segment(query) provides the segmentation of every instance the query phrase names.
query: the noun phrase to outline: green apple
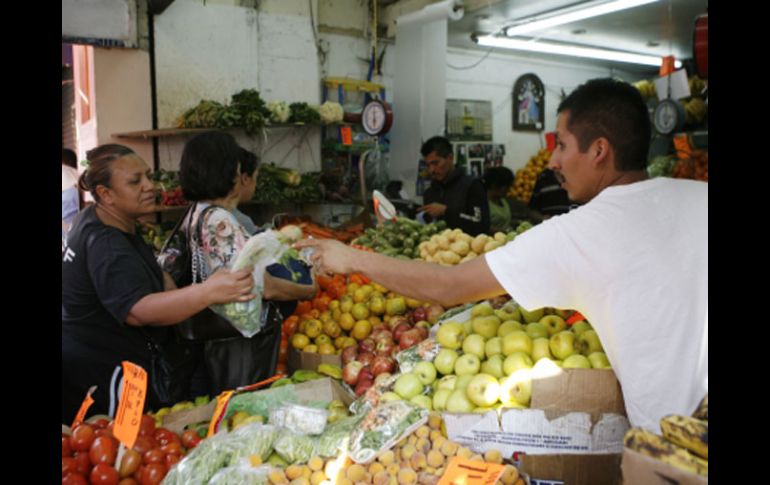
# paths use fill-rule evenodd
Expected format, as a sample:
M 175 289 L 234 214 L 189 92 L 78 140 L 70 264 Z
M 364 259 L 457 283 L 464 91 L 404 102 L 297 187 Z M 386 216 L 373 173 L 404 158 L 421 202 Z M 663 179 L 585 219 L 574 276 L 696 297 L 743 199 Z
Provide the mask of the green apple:
M 474 375 L 479 372 L 481 363 L 479 357 L 474 354 L 463 354 L 456 360 L 454 370 L 455 375 L 459 376 L 468 375 Z
M 499 337 L 493 337 L 486 341 L 485 346 L 485 354 L 487 358 L 497 355 L 502 354 L 502 339 Z
M 502 337 L 502 353 L 506 356 L 508 356 L 515 352 L 520 351 L 530 355 L 532 351 L 532 339 L 527 333 L 521 330 L 515 330 Z
M 522 315 L 523 320 L 527 323 L 538 322 L 543 316 L 545 312 L 545 308 L 540 308 L 530 311 L 527 310 L 520 306 L 519 308 Z
M 456 350 L 461 347 L 465 334 L 462 324 L 455 322 L 446 322 L 440 326 L 436 336 L 436 339 L 443 348 Z
M 454 390 L 462 390 L 464 391 L 467 387 L 468 384 L 475 374 L 467 374 L 469 375 L 465 375 L 457 376 L 457 379 Z
M 458 377 L 454 375 L 447 375 L 438 380 L 436 390 L 454 390 L 455 388 Z
M 390 391 L 389 391 L 382 394 L 379 400 L 379 402 L 399 401 L 403 400 L 401 396 L 394 392 Z
M 485 358 L 485 340 L 483 336 L 476 334 L 471 334 L 466 337 L 463 342 L 462 349 L 465 354 L 471 354 L 476 355 L 480 359 Z
M 475 407 L 466 394 L 465 389 L 457 389 L 451 393 L 446 402 L 446 411 L 453 413 L 470 413 Z
M 408 401 L 420 407 L 430 411 L 433 407 L 432 400 L 431 398 L 425 395 L 420 394 L 420 395 L 415 396 Z
M 505 306 L 501 308 L 494 311 L 494 315 L 496 315 L 501 321 L 512 320 L 516 321 L 520 321 L 521 317 L 521 313 L 518 308 L 518 306 L 514 307 L 507 307 Z
M 501 354 L 497 354 L 482 362 L 480 372 L 492 375 L 498 379 L 504 377 L 503 358 Z
M 436 368 L 432 362 L 423 361 L 416 364 L 411 373 L 415 373 L 423 384 L 424 385 L 429 385 L 433 383 L 436 379 Z
M 533 360 L 529 355 L 521 351 L 517 351 L 506 357 L 503 363 L 503 371 L 506 376 L 511 374 L 520 369 L 530 369 L 533 365 Z
M 520 369 L 504 379 L 501 383 L 500 390 L 500 400 L 503 405 L 508 405 L 514 403 L 525 406 L 529 406 L 532 390 L 531 369 Z
M 473 332 L 487 339 L 497 336 L 497 334 L 501 321 L 497 316 L 490 315 L 488 316 L 483 316 L 477 317 L 472 320 L 472 328 Z
M 465 336 L 469 335 L 473 333 L 472 320 L 468 320 L 462 323 L 463 329 Z
M 535 338 L 532 343 L 533 347 L 531 356 L 533 361 L 536 362 L 543 358 L 552 358 L 552 355 L 550 351 L 549 340 L 548 338 Z
M 444 375 L 452 374 L 454 369 L 455 362 L 459 355 L 454 349 L 442 348 L 434 359 L 433 363 L 438 372 Z
M 493 307 L 487 302 L 483 302 L 474 306 L 471 310 L 471 317 L 472 319 L 476 317 L 483 316 L 493 315 L 494 311 Z
M 552 336 L 566 329 L 567 325 L 564 319 L 557 315 L 547 315 L 542 317 L 538 322 L 545 327 L 548 332 L 548 336 Z
M 572 332 L 576 334 L 578 337 L 584 332 L 593 328 L 586 320 L 582 320 L 573 324 L 571 327 Z
M 563 368 L 582 368 L 586 369 L 591 368 L 591 364 L 589 360 L 586 356 L 579 354 L 573 354 L 566 358 L 563 362 Z
M 557 365 L 555 361 L 549 358 L 542 358 L 536 362 L 532 369 L 532 379 L 544 379 L 560 375 L 563 372 L 560 365 Z
M 589 360 L 592 368 L 601 369 L 610 369 L 611 365 L 605 353 L 600 351 L 598 352 L 594 352 L 588 355 Z
M 424 389 L 424 385 L 416 374 L 409 372 L 411 373 L 403 374 L 398 377 L 395 383 L 394 388 L 395 393 L 399 395 L 402 399 L 408 400 L 417 395 L 422 393 Z
M 444 411 L 446 408 L 446 404 L 449 397 L 452 394 L 453 390 L 445 389 L 439 389 L 434 393 L 432 401 L 432 409 L 439 411 Z
M 542 338 L 546 338 L 550 337 L 549 333 L 545 326 L 538 322 L 534 322 L 526 325 L 525 332 L 533 339 Z
M 570 331 L 563 331 L 553 335 L 550 339 L 549 346 L 553 356 L 561 360 L 577 352 L 575 345 L 576 339 L 574 334 Z
M 594 352 L 599 352 L 603 351 L 603 348 L 596 331 L 591 329 L 585 331 L 578 337 L 576 346 L 580 353 L 587 356 Z
M 503 322 L 498 329 L 497 335 L 501 338 L 515 330 L 524 330 L 524 326 L 520 322 L 512 320 L 503 321 Z
M 469 399 L 477 406 L 490 406 L 494 404 L 498 401 L 500 394 L 500 386 L 498 380 L 492 375 L 482 373 L 474 376 L 466 389 L 466 393 Z

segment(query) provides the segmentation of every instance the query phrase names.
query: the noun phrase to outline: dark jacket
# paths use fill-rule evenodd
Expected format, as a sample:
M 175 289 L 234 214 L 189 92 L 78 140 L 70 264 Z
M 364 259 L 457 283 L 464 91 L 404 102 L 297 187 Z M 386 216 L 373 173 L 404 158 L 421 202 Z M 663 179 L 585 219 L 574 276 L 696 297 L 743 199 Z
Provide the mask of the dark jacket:
M 467 174 L 463 168 L 455 168 L 443 182 L 432 181 L 430 187 L 424 192 L 423 199 L 425 205 L 436 202 L 447 205 L 447 209 L 444 216 L 439 219 L 446 221 L 448 228 L 460 228 L 466 233 L 473 236 L 489 232 L 490 222 L 489 209 L 487 197 L 482 181 Z

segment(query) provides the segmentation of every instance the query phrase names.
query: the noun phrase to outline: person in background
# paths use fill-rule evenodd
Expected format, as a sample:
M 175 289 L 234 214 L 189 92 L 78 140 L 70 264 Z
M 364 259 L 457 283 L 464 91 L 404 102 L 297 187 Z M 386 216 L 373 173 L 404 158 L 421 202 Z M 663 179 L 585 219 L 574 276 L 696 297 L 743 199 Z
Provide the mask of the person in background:
M 207 132 L 193 137 L 185 144 L 180 165 L 180 182 L 186 199 L 197 203 L 189 216 L 190 228 L 198 227 L 198 218 L 206 211 L 200 223 L 200 236 L 187 235 L 188 241 L 200 240 L 190 251 L 194 255 L 200 248 L 201 260 L 199 275 L 203 280 L 219 269 L 228 267 L 251 235 L 235 217 L 232 212 L 242 198 L 244 179 L 240 171 L 244 151 L 230 134 L 222 132 Z M 251 338 L 239 337 L 204 341 L 204 356 L 212 396 L 226 390 L 255 383 L 274 375 L 283 318 L 289 315 L 278 303 L 313 298 L 317 289 L 309 269 L 305 266 L 299 282 L 292 282 L 290 270 L 281 265 L 282 273 L 274 277 L 271 265 L 264 274 L 264 291 L 262 297 L 270 311 L 261 323 L 261 330 Z M 291 261 L 292 270 L 303 263 Z M 210 205 L 216 208 L 205 211 Z
M 246 203 L 252 199 L 254 195 L 258 173 L 258 157 L 253 153 L 241 147 L 240 178 L 240 195 L 238 204 Z M 236 206 L 231 211 L 237 220 L 246 230 L 250 234 L 255 234 L 259 231 L 252 219 L 241 211 Z
M 525 310 L 549 307 L 577 310 L 593 324 L 622 389 L 630 424 L 658 433 L 660 419 L 667 414 L 690 415 L 708 392 L 708 183 L 661 177 L 649 179 L 646 170 L 651 128 L 647 106 L 637 89 L 629 84 L 609 78 L 591 80 L 577 88 L 557 106 L 556 147 L 548 164 L 571 199 L 583 206 L 537 225 L 503 246 L 454 267 L 414 261 L 405 261 L 351 248 L 330 240 L 301 240 L 295 248 L 316 248 L 311 258 L 319 270 L 345 274 L 358 272 L 411 298 L 452 306 L 509 293 Z
M 499 232 L 508 232 L 515 229 L 519 223 L 530 219 L 530 211 L 526 204 L 507 196 L 508 192 L 514 181 L 514 174 L 509 168 L 502 166 L 489 168 L 484 174 L 483 181 L 488 196 L 490 215 L 490 235 Z
M 66 148 L 62 148 L 61 162 L 62 168 L 62 238 L 64 238 L 71 225 L 73 219 L 80 209 L 80 197 L 78 185 L 77 157 L 74 151 Z
M 538 177 L 528 204 L 537 220 L 544 220 L 556 215 L 566 213 L 579 205 L 569 200 L 567 191 L 563 189 L 553 170 L 546 168 L 540 173 Z
M 472 236 L 489 232 L 489 206 L 485 189 L 482 182 L 478 179 L 467 174 L 464 169 L 454 167 L 452 144 L 444 137 L 436 136 L 426 141 L 421 148 L 421 152 L 432 179 L 430 186 L 423 194 L 423 205 L 417 210 L 426 212 L 434 220 L 444 220 L 449 228 L 458 228 Z
M 149 340 L 163 347 L 173 339 L 172 326 L 213 304 L 250 301 L 253 284 L 249 270 L 234 272 L 224 269 L 215 272 L 203 283 L 177 289 L 169 276 L 161 271 L 150 248 L 136 230 L 139 218 L 155 211 L 155 191 L 147 164 L 129 148 L 114 143 L 92 149 L 87 156 L 91 166 L 81 175 L 79 186 L 90 193 L 96 202 L 76 215 L 62 249 L 62 423 L 71 423 L 90 386 L 97 385 L 89 413 L 114 416 L 122 383 L 122 361 L 127 360 L 144 368 L 150 374 L 151 353 L 148 346 Z M 152 378 L 149 374 L 148 391 L 144 409 L 156 409 L 175 403 L 161 402 L 153 390 Z

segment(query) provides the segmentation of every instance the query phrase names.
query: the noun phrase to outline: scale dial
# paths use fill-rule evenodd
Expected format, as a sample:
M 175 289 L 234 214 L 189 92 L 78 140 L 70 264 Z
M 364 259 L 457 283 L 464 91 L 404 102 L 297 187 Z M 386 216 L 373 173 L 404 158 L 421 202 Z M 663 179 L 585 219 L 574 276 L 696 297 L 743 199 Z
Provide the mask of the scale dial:
M 389 130 L 392 123 L 392 113 L 385 103 L 379 100 L 373 100 L 364 106 L 362 113 L 362 127 L 366 133 L 373 136 L 377 136 L 385 133 Z
M 656 129 L 660 134 L 669 135 L 682 129 L 684 125 L 684 110 L 679 103 L 671 99 L 665 99 L 658 104 L 654 112 L 654 124 Z

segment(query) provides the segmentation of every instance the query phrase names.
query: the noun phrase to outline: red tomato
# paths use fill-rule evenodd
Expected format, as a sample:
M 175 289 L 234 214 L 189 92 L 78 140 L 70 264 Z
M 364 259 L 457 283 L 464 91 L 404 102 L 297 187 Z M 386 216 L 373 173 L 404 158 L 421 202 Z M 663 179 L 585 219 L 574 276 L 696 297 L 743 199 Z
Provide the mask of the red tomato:
M 70 445 L 70 439 L 68 436 L 62 435 L 62 457 L 71 457 L 73 453 L 73 452 Z
M 104 428 L 102 429 L 96 429 L 95 431 L 95 435 L 97 438 L 103 436 L 114 438 L 114 436 L 111 430 Z
M 66 476 L 62 478 L 62 485 L 88 485 L 88 481 L 86 479 L 83 474 L 77 473 L 71 473 Z
M 136 439 L 133 449 L 141 455 L 143 456 L 146 452 L 156 447 L 155 440 L 148 437 L 139 435 Z
M 127 477 L 118 482 L 118 485 L 139 485 L 139 484 L 136 479 L 135 479 L 131 477 Z
M 157 485 L 161 483 L 167 472 L 167 468 L 164 464 L 160 463 L 154 463 L 146 466 L 143 471 L 140 480 L 141 485 Z
M 146 452 L 143 456 L 143 463 L 145 464 L 160 463 L 164 463 L 165 453 L 160 448 L 156 448 Z
M 166 455 L 165 459 L 165 463 L 169 471 L 172 467 L 172 466 L 179 462 L 182 458 L 181 454 L 171 453 L 170 453 Z
M 118 472 L 112 467 L 104 463 L 98 463 L 92 470 L 89 477 L 91 485 L 117 485 L 119 479 Z
M 89 456 L 89 452 L 79 452 L 74 455 L 75 460 L 78 462 L 78 473 L 82 474 L 82 475 L 86 476 L 90 473 L 92 466 Z
M 162 446 L 161 449 L 164 453 L 169 454 L 177 454 L 181 455 L 183 451 L 183 446 L 182 448 L 181 442 L 172 441 L 167 444 Z
M 111 466 L 114 465 L 117 453 L 118 443 L 114 438 L 107 436 L 101 436 L 96 438 L 89 451 L 89 457 L 92 464 L 96 465 L 100 463 L 104 463 Z
M 187 430 L 182 433 L 181 439 L 183 446 L 189 450 L 193 448 L 198 445 L 201 440 L 200 436 L 193 430 Z
M 163 446 L 169 443 L 175 442 L 181 445 L 181 441 L 177 435 L 173 432 L 165 428 L 157 428 L 154 434 L 155 440 L 162 446 Z
M 123 456 L 120 464 L 118 469 L 120 478 L 125 478 L 130 476 L 134 474 L 138 469 L 141 464 L 142 460 L 142 456 L 137 451 L 133 450 L 126 450 Z
M 78 469 L 78 463 L 74 458 L 70 457 L 62 457 L 62 477 L 64 477 L 70 473 L 77 473 Z
M 144 414 L 146 415 L 142 415 L 140 426 L 139 435 L 144 436 L 154 436 L 155 430 L 156 430 L 155 421 L 151 416 Z
M 279 348 L 279 355 L 278 362 L 286 362 L 288 358 L 288 345 L 283 345 L 282 342 Z
M 106 429 L 109 423 L 108 419 L 101 418 L 89 423 L 96 429 Z
M 72 435 L 70 438 L 70 446 L 75 451 L 88 451 L 95 438 L 95 433 L 92 426 L 85 424 L 80 424 L 72 431 Z

